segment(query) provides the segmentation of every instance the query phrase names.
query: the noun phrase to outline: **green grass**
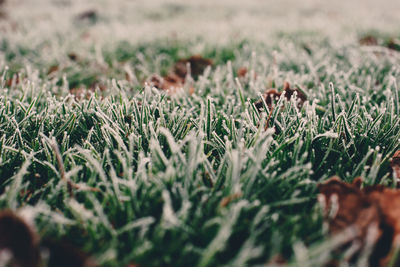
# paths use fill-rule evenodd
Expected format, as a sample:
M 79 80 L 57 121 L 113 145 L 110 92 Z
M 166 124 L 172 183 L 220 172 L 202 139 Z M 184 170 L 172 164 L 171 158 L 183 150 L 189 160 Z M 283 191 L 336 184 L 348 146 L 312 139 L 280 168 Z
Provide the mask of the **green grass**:
M 102 48 L 100 63 L 95 48 L 89 49 L 75 61 L 67 58 L 68 51 L 57 58 L 45 57 L 43 53 L 9 44 L 3 39 L 1 51 L 10 70 L 3 69 L 0 81 L 0 207 L 12 209 L 32 217 L 41 237 L 67 241 L 91 254 L 103 266 L 122 266 L 134 262 L 142 266 L 250 266 L 264 264 L 279 253 L 296 266 L 320 266 L 330 258 L 332 252 L 344 242 L 341 236 L 329 240 L 316 199 L 316 184 L 336 174 L 348 182 L 361 174 L 367 184 L 383 184 L 394 186 L 389 166 L 390 156 L 399 148 L 400 126 L 398 89 L 400 53 L 383 49 L 377 52 L 354 45 L 334 46 L 328 39 L 318 38 L 313 42 L 302 40 L 297 41 L 281 36 L 269 44 L 246 41 L 224 46 L 211 44 L 203 40 L 183 41 L 160 40 L 136 45 L 124 42 Z M 141 81 L 153 73 L 166 74 L 177 59 L 197 53 L 212 59 L 216 64 L 194 83 L 196 94 L 181 93 L 171 97 L 155 89 L 143 85 Z M 264 90 L 273 85 L 282 88 L 284 80 L 297 85 L 307 94 L 308 100 L 299 111 L 295 103 L 281 99 L 278 103 L 279 108 L 259 114 L 253 104 Z M 89 87 L 96 81 L 105 84 L 107 89 L 81 101 L 68 94 L 68 88 Z M 235 81 L 236 71 L 241 65 L 256 73 L 258 77 Z M 5 82 L 19 71 L 20 83 L 8 87 Z M 47 71 L 53 64 L 63 67 L 52 76 L 48 76 Z M 80 186 L 69 194 L 66 178 Z M 124 79 L 127 66 L 136 78 L 130 81 Z M 58 147 L 65 173 L 57 159 L 57 150 L 54 146 Z M 224 206 L 220 203 L 230 196 L 232 200 Z M 270 114 L 269 130 L 263 129 Z M 94 193 L 89 187 L 100 189 Z

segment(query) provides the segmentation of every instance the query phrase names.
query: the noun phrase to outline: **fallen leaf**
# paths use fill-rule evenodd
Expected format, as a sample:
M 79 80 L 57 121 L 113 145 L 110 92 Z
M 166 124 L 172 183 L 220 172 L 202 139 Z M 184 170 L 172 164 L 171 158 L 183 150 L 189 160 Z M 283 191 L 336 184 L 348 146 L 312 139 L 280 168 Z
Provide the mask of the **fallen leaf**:
M 103 92 L 107 90 L 107 89 L 106 85 L 100 82 L 96 81 L 97 82 L 93 82 L 90 86 L 89 89 L 91 92 L 95 92 L 98 89 Z
M 173 72 L 174 73 L 183 79 L 185 79 L 188 73 L 188 64 L 190 67 L 190 73 L 193 78 L 197 79 L 198 76 L 203 74 L 204 70 L 209 66 L 213 64 L 212 60 L 204 58 L 199 55 L 195 55 L 185 59 L 181 59 L 174 65 Z
M 78 59 L 78 55 L 76 53 L 72 52 L 67 55 L 69 59 L 73 61 L 77 61 Z
M 98 16 L 97 12 L 94 10 L 87 10 L 77 15 L 76 18 L 81 21 L 85 21 L 86 20 L 91 22 L 95 22 L 97 20 Z
M 15 85 L 18 85 L 20 82 L 20 76 L 17 72 L 17 74 L 14 74 L 13 77 L 12 77 L 8 79 L 7 78 L 6 85 L 7 87 L 11 87 Z
M 272 109 L 275 105 L 275 104 L 279 99 L 283 92 L 285 97 L 288 101 L 295 95 L 296 95 L 297 99 L 297 108 L 301 108 L 303 104 L 307 99 L 306 95 L 300 90 L 296 88 L 297 89 L 294 89 L 290 88 L 290 84 L 288 82 L 284 82 L 284 84 L 282 92 L 278 92 L 277 89 L 271 88 L 273 89 L 269 89 L 263 94 L 263 98 L 269 110 L 273 110 Z M 255 107 L 261 112 L 263 109 L 264 105 L 262 100 L 259 100 L 255 102 Z
M 7 266 L 22 267 L 37 267 L 41 266 L 54 267 L 94 267 L 98 266 L 93 259 L 80 250 L 64 242 L 46 240 L 40 242 L 37 233 L 21 218 L 11 211 L 0 211 L 0 251 L 2 252 L 6 250 L 10 252 L 10 258 Z M 46 254 L 46 259 L 42 258 Z M 45 261 L 47 264 L 43 265 Z
M 279 99 L 281 95 L 282 94 L 275 89 L 268 89 L 263 95 L 262 97 L 264 100 L 269 110 L 273 110 L 272 109 L 275 104 Z M 259 101 L 255 102 L 255 106 L 260 112 L 263 110 L 264 106 L 264 104 L 262 100 L 257 100 Z
M 169 90 L 177 88 L 182 88 L 182 87 L 184 83 L 184 79 L 183 79 L 179 76 L 175 74 L 169 74 L 163 78 L 163 88 L 161 89 L 168 90 Z
M 337 177 L 333 177 L 327 181 L 317 186 L 320 192 L 319 199 L 324 211 L 324 217 L 328 224 L 330 234 L 335 235 L 340 233 L 349 228 L 354 228 L 356 235 L 349 243 L 359 242 L 361 244 L 359 249 L 353 256 L 351 260 L 355 260 L 360 252 L 368 243 L 373 245 L 369 260 L 370 266 L 387 266 L 391 260 L 396 250 L 400 244 L 400 190 L 387 188 L 382 185 L 368 186 L 361 189 L 362 179 L 357 177 L 351 184 L 344 182 Z M 396 261 L 395 266 L 399 266 L 400 262 Z M 371 236 L 371 232 L 376 234 Z
M 240 78 L 245 78 L 247 76 L 248 70 L 246 67 L 240 67 L 237 72 L 237 76 Z
M 329 218 L 329 229 L 330 233 L 335 234 L 343 230 L 347 227 L 354 225 L 358 227 L 360 238 L 365 238 L 369 226 L 374 223 L 377 224 L 379 219 L 377 208 L 360 189 L 359 179 L 356 179 L 352 184 L 344 183 L 338 177 L 334 177 L 323 183 L 318 185 L 319 192 L 324 196 L 325 206 L 326 207 L 324 215 Z
M 359 40 L 359 44 L 363 46 L 376 46 L 378 43 L 377 38 L 371 35 L 366 35 L 362 37 Z
M 297 104 L 299 108 L 300 108 L 307 99 L 306 95 L 299 89 L 298 88 L 294 89 L 290 88 L 290 84 L 288 82 L 284 82 L 284 84 L 283 91 L 285 92 L 285 96 L 288 101 L 295 95 L 297 96 Z
M 90 93 L 87 89 L 80 87 L 76 88 L 73 88 L 69 90 L 70 94 L 74 95 L 75 99 L 79 101 L 79 100 L 86 99 L 90 98 Z
M 59 70 L 59 66 L 58 65 L 54 65 L 50 67 L 47 72 L 47 75 L 49 75 L 53 73 L 58 71 Z
M 207 66 L 212 65 L 212 61 L 210 59 L 206 59 L 198 55 L 196 55 L 189 58 L 179 60 L 174 66 L 172 71 L 167 75 L 163 77 L 155 74 L 151 76 L 144 82 L 152 86 L 158 88 L 156 89 L 164 90 L 170 95 L 176 94 L 177 90 L 183 88 L 185 83 L 188 72 L 190 69 L 191 76 L 195 78 L 202 74 Z M 190 86 L 188 92 L 191 96 L 195 91 L 194 87 Z
M 396 180 L 398 182 L 400 178 L 400 150 L 397 150 L 392 157 L 391 162 L 390 160 L 390 165 L 393 171 L 394 177 Z
M 36 234 L 26 222 L 21 218 L 12 212 L 10 211 L 0 211 L 0 251 L 5 249 L 11 251 L 11 260 L 15 265 L 11 266 L 30 267 L 35 267 L 39 266 L 39 239 Z
M 400 40 L 392 38 L 393 39 L 390 39 L 386 45 L 389 49 L 397 51 L 400 51 Z
M 161 77 L 155 74 L 148 79 L 147 83 L 151 86 L 158 88 L 156 89 L 164 90 L 170 94 L 174 94 L 178 88 L 183 88 L 184 83 L 184 80 L 178 76 L 174 74 L 170 74 L 164 77 Z M 192 89 L 190 93 L 194 93 Z
M 237 76 L 242 82 L 247 83 L 248 81 L 249 76 L 249 72 L 247 68 L 245 67 L 240 67 L 237 71 Z M 253 72 L 253 79 L 256 79 L 257 77 L 257 73 Z

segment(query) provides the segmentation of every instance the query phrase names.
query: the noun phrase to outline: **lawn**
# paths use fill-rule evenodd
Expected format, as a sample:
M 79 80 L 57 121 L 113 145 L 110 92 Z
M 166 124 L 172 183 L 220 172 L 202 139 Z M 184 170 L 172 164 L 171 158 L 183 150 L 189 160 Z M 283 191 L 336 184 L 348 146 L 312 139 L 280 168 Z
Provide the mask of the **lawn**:
M 259 266 L 284 261 L 287 266 L 322 266 L 334 258 L 346 259 L 339 251 L 348 240 L 342 235 L 331 236 L 317 197 L 317 185 L 335 175 L 349 183 L 361 175 L 365 186 L 380 184 L 394 188 L 398 184 L 390 166 L 391 157 L 400 147 L 400 104 L 399 100 L 400 60 L 400 33 L 393 8 L 398 5 L 394 0 L 376 9 L 369 1 L 352 18 L 349 9 L 357 5 L 358 1 L 327 5 L 327 12 L 314 1 L 306 1 L 302 10 L 299 3 L 283 11 L 290 1 L 275 5 L 253 1 L 249 3 L 175 2 L 150 1 L 145 3 L 122 1 L 106 1 L 101 5 L 95 1 L 49 1 L 5 3 L 0 9 L 4 14 L 0 24 L 0 209 L 12 211 L 29 223 L 42 241 L 67 244 L 89 255 L 101 266 Z M 197 55 L 213 62 L 196 75 L 186 74 L 177 90 L 151 84 L 151 77 L 169 77 L 178 61 Z M 270 106 L 263 94 L 270 87 L 282 92 L 287 81 L 296 92 L 292 97 L 277 95 Z M 203 10 L 210 20 L 202 17 L 196 10 Z M 373 36 L 374 43 L 365 43 L 367 36 Z M 378 20 L 380 14 L 386 14 L 386 20 Z M 358 24 L 349 24 L 352 20 L 359 19 Z

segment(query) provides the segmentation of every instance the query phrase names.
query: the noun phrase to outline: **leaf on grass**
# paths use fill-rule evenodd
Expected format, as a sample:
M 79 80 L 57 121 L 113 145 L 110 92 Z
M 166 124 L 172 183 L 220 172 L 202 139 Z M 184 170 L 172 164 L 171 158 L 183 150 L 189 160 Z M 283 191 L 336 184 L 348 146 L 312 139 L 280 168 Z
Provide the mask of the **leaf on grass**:
M 89 99 L 93 91 L 92 90 L 81 87 L 77 87 L 79 88 L 73 88 L 69 90 L 70 94 L 71 94 L 75 96 L 75 100 L 78 101 L 85 99 Z
M 284 82 L 284 84 L 282 92 L 278 92 L 277 89 L 271 88 L 273 89 L 269 89 L 263 94 L 263 98 L 267 106 L 270 110 L 274 107 L 276 103 L 279 99 L 283 92 L 285 97 L 289 102 L 291 100 L 290 99 L 296 95 L 297 103 L 297 108 L 301 108 L 303 104 L 307 99 L 306 95 L 299 89 L 294 89 L 290 88 L 290 84 L 288 82 Z M 257 109 L 261 112 L 262 111 L 264 106 L 262 100 L 260 100 L 254 103 Z
M 398 39 L 391 38 L 387 43 L 386 45 L 387 47 L 388 48 L 395 51 L 399 51 L 400 53 L 400 40 Z
M 329 220 L 329 229 L 330 233 L 335 234 L 342 231 L 347 227 L 354 225 L 359 229 L 359 238 L 365 238 L 370 225 L 378 223 L 378 209 L 368 198 L 368 196 L 361 191 L 359 179 L 355 179 L 352 184 L 344 183 L 337 177 L 333 177 L 326 182 L 318 185 L 319 191 L 324 197 L 325 205 L 325 215 Z
M 237 76 L 240 78 L 245 78 L 247 76 L 248 70 L 246 67 L 240 67 L 237 72 Z
M 164 77 L 154 74 L 149 78 L 147 82 L 149 85 L 161 90 L 165 90 L 167 93 L 171 95 L 175 93 L 177 89 L 182 88 L 184 84 L 184 80 L 182 79 L 178 76 L 174 74 L 170 74 Z
M 14 74 L 13 76 L 8 79 L 7 78 L 6 85 L 7 87 L 11 87 L 17 85 L 21 82 L 20 76 L 17 72 L 17 74 Z
M 79 58 L 77 54 L 73 52 L 69 53 L 67 54 L 69 55 L 67 55 L 70 60 L 73 61 L 77 61 Z
M 390 164 L 391 168 L 392 168 L 395 179 L 398 180 L 400 179 L 400 150 L 397 150 L 392 157 Z
M 80 21 L 87 21 L 93 23 L 95 23 L 97 20 L 98 19 L 98 15 L 96 11 L 94 10 L 88 10 L 81 13 L 76 16 L 76 19 Z
M 358 243 L 360 244 L 359 249 L 347 260 L 355 261 L 363 249 L 367 246 L 372 246 L 372 251 L 369 257 L 369 262 L 370 266 L 387 266 L 391 260 L 400 243 L 400 190 L 387 188 L 381 185 L 369 186 L 361 189 L 362 179 L 357 177 L 351 184 L 344 182 L 337 177 L 333 177 L 327 181 L 318 185 L 319 193 L 320 191 L 319 199 L 324 211 L 324 217 L 328 224 L 330 234 L 335 235 L 341 233 L 345 230 L 351 228 L 355 230 L 355 236 L 343 249 L 347 248 L 351 245 Z M 396 262 L 396 267 L 400 262 Z
M 37 267 L 41 266 L 54 267 L 68 267 L 72 266 L 77 267 L 94 267 L 98 265 L 87 255 L 78 249 L 65 243 L 50 241 L 45 241 L 39 242 L 39 237 L 35 231 L 21 218 L 11 211 L 0 211 L 0 252 L 8 251 L 10 255 L 7 263 L 3 262 L 0 263 L 9 264 L 6 266 L 23 267 Z
M 213 61 L 209 59 L 203 58 L 203 57 L 199 55 L 195 55 L 185 59 L 180 59 L 175 65 L 173 69 L 173 72 L 184 80 L 188 73 L 188 63 L 190 66 L 190 73 L 193 78 L 197 79 L 199 75 L 202 75 L 205 69 L 213 64 Z
M 245 83 L 248 82 L 249 79 L 248 78 L 250 77 L 248 69 L 245 67 L 240 67 L 237 71 L 237 76 L 241 81 Z M 256 79 L 257 77 L 257 73 L 253 72 L 253 79 Z
M 59 65 L 54 65 L 50 66 L 47 72 L 47 75 L 49 75 L 58 71 L 59 69 Z
M 267 89 L 269 90 L 265 91 L 262 97 L 269 110 L 271 110 L 279 99 L 281 95 L 282 94 L 275 89 Z M 264 104 L 262 100 L 257 100 L 259 101 L 255 102 L 255 106 L 260 112 L 263 110 Z
M 0 214 L 0 251 L 8 250 L 11 254 L 11 266 L 30 267 L 34 267 L 39 266 L 39 250 L 38 246 L 39 242 L 39 239 L 34 231 L 22 219 L 10 211 L 2 211 Z
M 362 46 L 374 46 L 378 45 L 378 41 L 376 37 L 371 35 L 366 35 L 362 37 L 359 40 L 359 44 Z
M 176 93 L 178 89 L 183 88 L 185 83 L 188 72 L 189 69 L 191 74 L 195 79 L 202 74 L 207 66 L 212 65 L 212 61 L 210 59 L 206 59 L 198 55 L 196 55 L 189 58 L 179 60 L 174 66 L 172 71 L 167 75 L 163 77 L 155 74 L 146 80 L 146 83 L 158 89 L 167 91 L 168 94 L 172 95 Z M 190 86 L 189 93 L 191 96 L 194 92 L 194 88 Z

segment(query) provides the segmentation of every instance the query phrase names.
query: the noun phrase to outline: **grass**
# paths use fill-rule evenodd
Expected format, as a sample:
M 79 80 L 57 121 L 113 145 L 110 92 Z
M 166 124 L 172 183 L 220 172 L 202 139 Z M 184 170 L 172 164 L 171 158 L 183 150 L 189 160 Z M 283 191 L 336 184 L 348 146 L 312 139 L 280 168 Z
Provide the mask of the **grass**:
M 293 40 L 282 35 L 270 44 L 248 40 L 225 45 L 216 45 L 200 39 L 181 41 L 165 39 L 135 45 L 125 41 L 101 48 L 89 47 L 75 59 L 68 58 L 69 48 L 56 58 L 46 56 L 40 47 L 29 47 L 3 39 L 0 52 L 4 60 L 0 77 L 0 208 L 14 210 L 32 219 L 42 238 L 68 242 L 92 255 L 103 266 L 123 266 L 133 262 L 143 266 L 250 266 L 264 264 L 277 255 L 282 255 L 294 266 L 321 266 L 345 240 L 344 235 L 329 239 L 316 198 L 316 184 L 336 174 L 348 181 L 363 175 L 366 184 L 395 185 L 389 169 L 390 156 L 399 148 L 400 126 L 398 89 L 400 53 L 383 48 L 360 47 L 357 43 L 337 46 L 329 39 L 321 38 L 312 43 L 307 39 Z M 172 97 L 140 82 L 153 73 L 166 74 L 177 59 L 196 53 L 212 58 L 216 65 L 194 82 L 195 94 L 191 95 L 184 90 Z M 259 113 L 254 105 L 264 90 L 273 86 L 282 88 L 284 80 L 300 87 L 309 99 L 300 110 L 294 101 L 279 100 L 277 108 Z M 107 88 L 79 101 L 69 93 L 69 88 L 90 87 L 95 83 L 101 83 Z M 257 75 L 235 80 L 237 68 L 244 66 Z M 46 74 L 51 66 L 60 66 L 56 73 Z M 70 194 L 67 179 L 77 185 Z M 18 72 L 19 82 L 7 83 Z M 125 80 L 126 72 L 130 72 L 132 79 Z M 269 129 L 264 129 L 269 116 Z

